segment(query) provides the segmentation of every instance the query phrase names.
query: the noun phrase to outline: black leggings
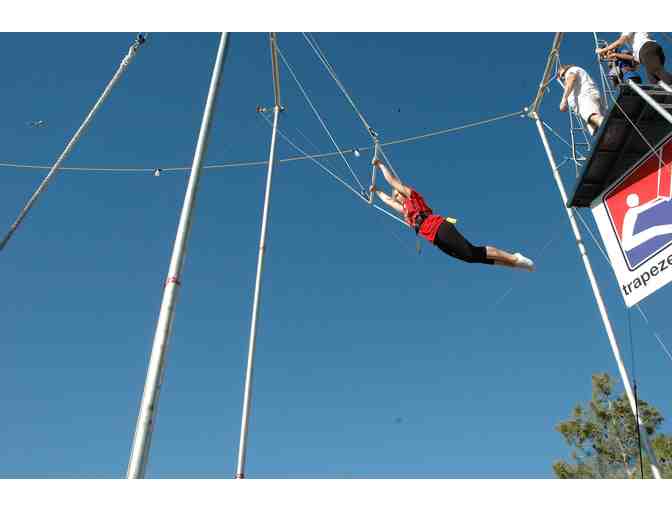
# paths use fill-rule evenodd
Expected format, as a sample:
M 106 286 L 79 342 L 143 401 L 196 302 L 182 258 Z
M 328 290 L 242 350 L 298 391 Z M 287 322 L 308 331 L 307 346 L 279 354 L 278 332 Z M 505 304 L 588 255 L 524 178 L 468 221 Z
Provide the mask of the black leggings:
M 662 48 L 658 43 L 649 41 L 644 44 L 640 50 L 639 55 L 640 62 L 645 66 L 648 80 L 653 84 L 657 84 L 660 80 L 669 85 L 672 85 L 672 75 L 663 67 L 665 62 L 665 55 Z
M 440 227 L 435 238 L 434 243 L 441 251 L 453 257 L 469 263 L 494 264 L 494 260 L 486 258 L 486 246 L 475 246 L 465 239 L 451 223 L 444 221 Z

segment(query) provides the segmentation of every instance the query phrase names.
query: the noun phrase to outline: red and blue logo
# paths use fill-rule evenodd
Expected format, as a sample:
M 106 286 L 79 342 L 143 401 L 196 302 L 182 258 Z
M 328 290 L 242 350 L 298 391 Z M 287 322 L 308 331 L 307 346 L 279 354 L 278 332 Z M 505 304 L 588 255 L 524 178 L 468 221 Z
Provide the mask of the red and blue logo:
M 672 244 L 672 137 L 662 147 L 649 157 L 638 164 L 604 195 L 603 201 L 629 270 L 633 270 Z

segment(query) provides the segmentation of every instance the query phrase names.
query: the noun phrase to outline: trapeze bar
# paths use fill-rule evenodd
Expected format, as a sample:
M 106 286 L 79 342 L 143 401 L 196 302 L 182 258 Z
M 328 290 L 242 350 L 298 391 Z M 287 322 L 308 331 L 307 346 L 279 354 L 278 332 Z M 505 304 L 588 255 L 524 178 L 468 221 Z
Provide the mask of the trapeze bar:
M 577 181 L 568 203 L 568 207 L 587 207 L 611 184 L 621 177 L 643 158 L 651 154 L 651 147 L 656 148 L 672 134 L 672 125 L 634 90 L 626 85 L 619 86 L 619 94 L 606 116 L 594 139 L 593 145 L 582 172 Z M 662 108 L 669 111 L 672 107 L 672 94 L 653 85 L 641 85 L 640 88 Z

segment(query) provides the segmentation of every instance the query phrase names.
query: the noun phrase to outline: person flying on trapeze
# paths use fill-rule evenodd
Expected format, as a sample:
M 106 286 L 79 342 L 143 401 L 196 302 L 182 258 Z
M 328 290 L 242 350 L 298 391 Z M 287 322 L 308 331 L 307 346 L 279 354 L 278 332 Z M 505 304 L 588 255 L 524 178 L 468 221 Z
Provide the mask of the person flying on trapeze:
M 374 193 L 389 207 L 402 216 L 408 225 L 415 229 L 416 233 L 429 241 L 443 252 L 462 261 L 470 263 L 494 264 L 534 271 L 535 267 L 533 261 L 519 253 L 512 254 L 492 246 L 475 246 L 462 236 L 452 223 L 442 216 L 434 214 L 421 195 L 415 190 L 401 182 L 380 159 L 374 158 L 372 164 L 383 173 L 385 179 L 393 189 L 392 196 L 376 188 L 375 183 L 370 186 L 370 193 Z

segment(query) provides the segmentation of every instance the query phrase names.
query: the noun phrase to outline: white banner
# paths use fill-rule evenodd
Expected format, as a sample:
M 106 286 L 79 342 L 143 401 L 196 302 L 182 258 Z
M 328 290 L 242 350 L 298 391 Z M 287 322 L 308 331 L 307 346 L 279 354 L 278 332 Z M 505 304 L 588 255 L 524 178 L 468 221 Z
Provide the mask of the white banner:
M 631 307 L 672 280 L 672 137 L 653 154 L 641 160 L 619 180 L 609 187 L 591 204 L 591 208 L 627 306 Z

